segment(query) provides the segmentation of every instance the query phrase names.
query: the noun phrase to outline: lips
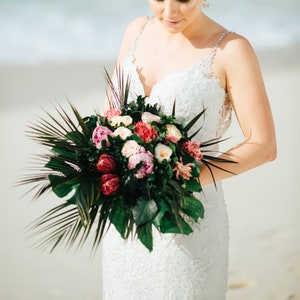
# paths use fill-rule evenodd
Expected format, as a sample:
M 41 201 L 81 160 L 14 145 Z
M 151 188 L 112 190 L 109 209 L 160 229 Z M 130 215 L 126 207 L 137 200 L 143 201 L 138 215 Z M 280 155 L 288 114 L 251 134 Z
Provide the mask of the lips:
M 174 26 L 178 25 L 181 21 L 182 20 L 165 20 L 164 22 L 169 25 Z

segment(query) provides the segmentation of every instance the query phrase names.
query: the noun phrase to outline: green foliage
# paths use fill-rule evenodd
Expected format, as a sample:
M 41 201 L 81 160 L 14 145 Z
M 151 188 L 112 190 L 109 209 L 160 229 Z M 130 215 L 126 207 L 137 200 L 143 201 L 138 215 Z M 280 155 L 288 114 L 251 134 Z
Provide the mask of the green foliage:
M 31 229 L 34 235 L 42 235 L 41 239 L 37 242 L 37 246 L 43 249 L 50 247 L 52 252 L 57 246 L 64 245 L 70 247 L 75 245 L 82 246 L 90 235 L 94 233 L 93 244 L 93 250 L 97 249 L 106 230 L 112 223 L 124 239 L 134 232 L 139 240 L 152 252 L 153 246 L 152 229 L 158 230 L 162 233 L 187 234 L 192 232 L 193 222 L 197 222 L 204 217 L 204 208 L 201 202 L 193 194 L 203 191 L 199 181 L 200 171 L 199 163 L 191 155 L 182 151 L 182 143 L 192 138 L 201 128 L 196 131 L 192 137 L 188 137 L 188 132 L 204 114 L 204 109 L 186 125 L 177 122 L 175 100 L 171 116 L 164 115 L 158 106 L 146 104 L 146 97 L 138 96 L 135 102 L 128 103 L 129 87 L 129 81 L 124 81 L 119 69 L 119 75 L 118 82 L 121 92 L 114 87 L 107 73 L 110 90 L 114 100 L 110 100 L 111 108 L 120 108 L 123 116 L 130 115 L 134 122 L 127 127 L 134 132 L 134 123 L 141 121 L 142 114 L 146 111 L 160 117 L 160 122 L 152 122 L 151 125 L 158 134 L 153 142 L 145 142 L 137 134 L 133 134 L 126 140 L 132 140 L 142 147 L 153 154 L 158 143 L 166 145 L 171 149 L 172 154 L 169 160 L 157 161 L 154 157 L 154 171 L 143 178 L 137 178 L 136 173 L 143 165 L 141 161 L 133 169 L 128 169 L 128 159 L 120 152 L 125 142 L 120 136 L 108 136 L 106 140 L 102 140 L 101 147 L 96 147 L 92 139 L 93 130 L 100 124 L 113 131 L 117 129 L 103 116 L 96 114 L 82 118 L 75 106 L 69 103 L 75 120 L 60 106 L 55 108 L 59 118 L 47 113 L 48 119 L 40 118 L 38 122 L 29 126 L 28 136 L 48 149 L 47 153 L 40 156 L 41 167 L 37 169 L 35 174 L 27 176 L 21 180 L 20 184 L 34 184 L 35 193 L 34 198 L 38 198 L 51 189 L 56 196 L 62 199 L 63 203 L 47 212 L 32 224 Z M 118 191 L 106 195 L 101 189 L 102 179 L 103 174 L 97 170 L 97 163 L 101 154 L 111 154 L 117 167 L 111 171 L 114 175 L 118 174 L 119 184 Z M 219 138 L 202 143 L 203 155 L 202 162 L 207 165 L 213 177 L 212 167 L 227 171 L 217 163 L 232 163 L 232 161 L 213 156 L 205 148 L 220 142 Z M 191 176 L 190 180 L 176 177 L 174 172 L 176 165 L 179 161 L 191 165 Z M 183 136 L 180 142 L 173 142 L 166 138 L 166 124 L 172 124 L 177 127 Z
M 156 216 L 158 212 L 158 208 L 155 200 L 151 199 L 150 200 L 144 197 L 139 197 L 136 204 L 133 208 L 132 211 L 134 220 L 136 225 L 139 226 L 146 224 L 152 220 Z

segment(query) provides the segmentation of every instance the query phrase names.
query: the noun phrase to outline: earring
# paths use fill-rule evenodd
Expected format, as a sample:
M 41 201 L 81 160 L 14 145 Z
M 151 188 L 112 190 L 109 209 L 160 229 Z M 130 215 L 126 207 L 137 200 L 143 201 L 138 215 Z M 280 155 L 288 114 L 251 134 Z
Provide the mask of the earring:
M 207 0 L 203 0 L 202 3 L 202 7 L 204 8 L 208 8 L 210 6 L 208 1 Z

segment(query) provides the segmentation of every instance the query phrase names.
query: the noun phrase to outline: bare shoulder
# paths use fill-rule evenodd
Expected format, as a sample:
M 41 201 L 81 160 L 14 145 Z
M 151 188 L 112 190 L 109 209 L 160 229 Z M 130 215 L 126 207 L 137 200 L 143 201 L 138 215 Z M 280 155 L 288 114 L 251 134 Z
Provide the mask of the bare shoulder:
M 257 64 L 257 59 L 256 54 L 251 44 L 247 38 L 241 35 L 234 33 L 230 33 L 225 36 L 224 42 L 220 46 L 220 52 L 223 63 L 226 69 L 230 66 L 240 64 L 253 64 L 253 63 Z
M 119 61 L 122 61 L 124 57 L 128 52 L 132 44 L 138 35 L 142 27 L 145 23 L 146 22 L 148 17 L 146 16 L 142 16 L 134 19 L 128 24 L 124 34 L 122 43 L 119 56 Z
M 141 16 L 132 20 L 128 25 L 126 29 L 126 34 L 130 35 L 138 32 L 145 22 L 147 21 L 148 17 L 146 16 Z
M 146 16 L 143 16 L 136 18 L 129 23 L 126 29 L 124 36 L 124 42 L 133 42 L 134 38 L 135 39 L 142 27 L 145 23 L 146 22 L 148 17 Z

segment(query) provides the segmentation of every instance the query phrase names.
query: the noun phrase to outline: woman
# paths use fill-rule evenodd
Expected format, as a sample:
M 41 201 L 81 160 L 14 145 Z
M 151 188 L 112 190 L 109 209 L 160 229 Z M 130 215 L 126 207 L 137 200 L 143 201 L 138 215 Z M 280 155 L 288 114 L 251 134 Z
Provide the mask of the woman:
M 103 288 L 104 299 L 140 299 L 154 300 L 176 299 L 225 300 L 226 294 L 228 263 L 228 219 L 220 181 L 234 174 L 238 174 L 276 158 L 276 143 L 272 116 L 260 69 L 254 52 L 248 41 L 240 35 L 230 32 L 209 18 L 202 12 L 203 0 L 148 0 L 155 17 L 142 17 L 131 22 L 126 31 L 117 64 L 123 68 L 123 74 L 130 76 L 131 81 L 130 98 L 135 99 L 137 95 L 146 95 L 150 104 L 158 103 L 166 114 L 171 114 L 173 103 L 176 98 L 176 116 L 190 121 L 201 109 L 206 108 L 205 118 L 201 120 L 202 129 L 197 138 L 203 141 L 222 136 L 230 124 L 231 110 L 235 112 L 245 138 L 244 142 L 230 149 L 225 156 L 238 163 L 224 166 L 233 173 L 224 172 L 216 168 L 213 171 L 217 186 L 216 190 L 210 172 L 205 166 L 201 166 L 201 176 L 200 180 L 205 190 L 199 196 L 205 207 L 205 217 L 195 228 L 191 236 L 155 235 L 154 240 L 154 250 L 150 253 L 139 242 L 133 241 L 124 242 L 118 233 L 111 231 L 104 238 L 103 253 Z M 211 150 L 217 150 L 217 146 L 213 146 Z

